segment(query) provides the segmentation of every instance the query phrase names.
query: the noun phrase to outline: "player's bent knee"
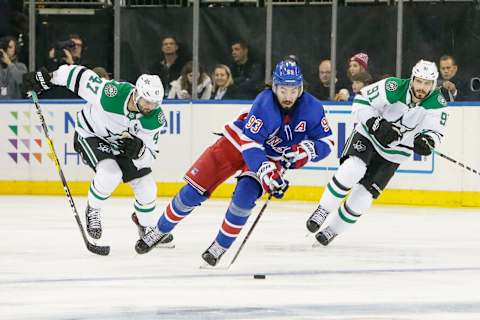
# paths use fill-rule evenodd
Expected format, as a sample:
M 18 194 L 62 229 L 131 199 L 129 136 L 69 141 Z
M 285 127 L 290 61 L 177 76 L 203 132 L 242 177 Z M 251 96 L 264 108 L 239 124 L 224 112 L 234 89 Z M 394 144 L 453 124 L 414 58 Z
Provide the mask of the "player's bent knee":
M 206 195 L 202 194 L 194 187 L 188 183 L 179 191 L 178 195 L 179 201 L 181 201 L 183 205 L 190 207 L 194 207 L 199 205 L 203 202 L 209 198 Z
M 137 201 L 143 204 L 150 203 L 156 200 L 157 194 L 157 186 L 152 174 L 148 174 L 148 175 L 135 179 L 129 182 L 133 189 Z
M 366 212 L 370 208 L 372 201 L 373 196 L 372 196 L 371 192 L 366 189 L 362 184 L 358 184 L 353 187 L 350 195 L 347 200 L 347 206 L 352 210 L 357 213 L 362 214 Z
M 369 179 L 363 179 L 360 181 L 360 185 L 361 185 L 365 188 L 367 192 L 369 192 L 373 199 L 377 199 L 380 195 L 383 190 L 374 182 Z
M 250 209 L 254 207 L 257 199 L 262 195 L 263 191 L 262 187 L 256 176 L 254 177 L 248 174 L 243 174 L 238 177 L 238 181 L 234 192 L 232 202 L 237 206 L 241 208 Z
M 99 161 L 96 167 L 96 175 L 101 175 L 103 178 L 108 179 L 112 181 L 116 181 L 120 182 L 122 178 L 122 171 L 118 164 L 115 160 L 111 159 L 105 159 L 100 161 Z

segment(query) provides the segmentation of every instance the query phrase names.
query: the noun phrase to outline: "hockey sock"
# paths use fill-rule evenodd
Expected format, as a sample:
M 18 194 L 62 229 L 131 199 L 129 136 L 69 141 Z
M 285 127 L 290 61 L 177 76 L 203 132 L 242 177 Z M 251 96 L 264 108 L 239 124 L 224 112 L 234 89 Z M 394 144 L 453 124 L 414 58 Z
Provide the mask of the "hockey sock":
M 90 186 L 88 194 L 88 202 L 91 207 L 98 209 L 100 209 L 104 201 L 108 199 L 116 188 L 120 182 L 122 177 L 122 172 L 115 160 L 110 159 L 106 159 L 101 161 L 97 164 L 95 177 L 93 179 Z
M 261 191 L 259 183 L 250 177 L 243 177 L 238 182 L 233 195 L 233 198 L 228 208 L 221 226 L 216 238 L 216 242 L 225 249 L 231 248 L 230 247 L 235 240 L 247 221 L 255 204 L 255 202 L 261 194 Z
M 180 221 L 193 211 L 194 208 L 199 205 L 209 197 L 201 194 L 194 188 L 190 185 L 186 184 L 177 194 L 169 204 L 160 218 L 158 222 L 158 226 L 159 230 L 163 233 L 167 233 L 171 231 Z
M 145 227 L 150 226 L 155 226 L 158 220 L 158 215 L 155 210 L 156 208 L 156 201 L 157 187 L 154 179 L 151 173 L 146 176 L 129 181 L 132 187 L 135 195 L 134 209 L 140 225 Z
M 347 195 L 352 187 L 363 177 L 366 171 L 366 165 L 362 160 L 357 157 L 351 157 L 346 160 L 343 163 L 338 169 L 335 175 L 327 185 L 320 201 L 320 205 L 328 211 L 332 212 L 337 209 L 342 201 Z
M 336 215 L 332 217 L 333 219 L 329 222 L 329 226 L 338 234 L 342 233 L 352 225 L 357 222 L 361 215 L 367 211 L 370 207 L 372 203 L 373 199 L 372 195 L 366 190 L 364 186 L 357 184 L 352 190 L 351 194 L 346 201 L 342 204 L 338 210 Z

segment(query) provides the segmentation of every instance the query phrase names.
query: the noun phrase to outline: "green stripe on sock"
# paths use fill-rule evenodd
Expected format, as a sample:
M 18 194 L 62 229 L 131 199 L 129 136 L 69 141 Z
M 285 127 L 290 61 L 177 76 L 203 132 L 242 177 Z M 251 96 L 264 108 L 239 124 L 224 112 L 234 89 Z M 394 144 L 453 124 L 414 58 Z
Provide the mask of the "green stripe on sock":
M 98 199 L 104 201 L 102 200 L 106 200 L 110 197 L 109 196 L 105 197 L 103 197 L 99 195 L 93 190 L 92 186 L 90 186 L 90 191 L 94 197 Z
M 135 203 L 134 206 L 135 210 L 140 212 L 145 213 L 153 212 L 155 210 L 156 206 L 154 206 L 151 208 L 139 208 Z
M 330 184 L 329 182 L 327 185 L 327 189 L 336 197 L 341 199 L 345 197 L 346 196 L 341 194 L 337 192 L 336 192 Z
M 342 220 L 348 223 L 352 224 L 356 222 L 356 220 L 354 220 L 347 218 L 345 214 L 343 212 L 341 206 L 338 210 L 339 215 Z

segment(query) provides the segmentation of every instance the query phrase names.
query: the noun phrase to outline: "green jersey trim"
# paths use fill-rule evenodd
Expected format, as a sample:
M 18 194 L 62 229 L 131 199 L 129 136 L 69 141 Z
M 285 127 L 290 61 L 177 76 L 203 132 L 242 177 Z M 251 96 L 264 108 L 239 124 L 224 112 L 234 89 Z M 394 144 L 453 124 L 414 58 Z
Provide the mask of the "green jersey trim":
M 367 102 L 367 101 L 359 99 L 355 99 L 354 98 L 353 103 L 357 103 L 369 106 L 371 106 L 370 103 Z
M 152 113 L 147 116 L 144 116 L 140 118 L 139 119 L 141 125 L 144 129 L 153 130 L 157 129 L 165 125 L 166 121 L 164 113 L 161 107 L 157 109 L 155 109 Z
M 78 67 L 75 67 L 71 69 L 68 76 L 67 81 L 67 86 L 65 86 L 69 89 L 70 89 L 71 79 L 72 81 L 73 74 L 77 68 Z
M 438 109 L 442 108 L 447 107 L 447 102 L 446 100 L 440 91 L 440 90 L 436 89 L 428 98 L 423 101 L 422 100 L 421 106 L 426 109 Z

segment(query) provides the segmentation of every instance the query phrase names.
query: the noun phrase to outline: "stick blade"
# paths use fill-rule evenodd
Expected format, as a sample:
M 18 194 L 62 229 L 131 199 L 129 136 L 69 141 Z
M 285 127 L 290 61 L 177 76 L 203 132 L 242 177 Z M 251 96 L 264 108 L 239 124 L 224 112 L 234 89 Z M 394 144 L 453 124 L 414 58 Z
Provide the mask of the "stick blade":
M 89 251 L 95 254 L 105 256 L 109 255 L 110 251 L 110 246 L 99 246 L 89 243 L 87 243 L 87 247 Z

